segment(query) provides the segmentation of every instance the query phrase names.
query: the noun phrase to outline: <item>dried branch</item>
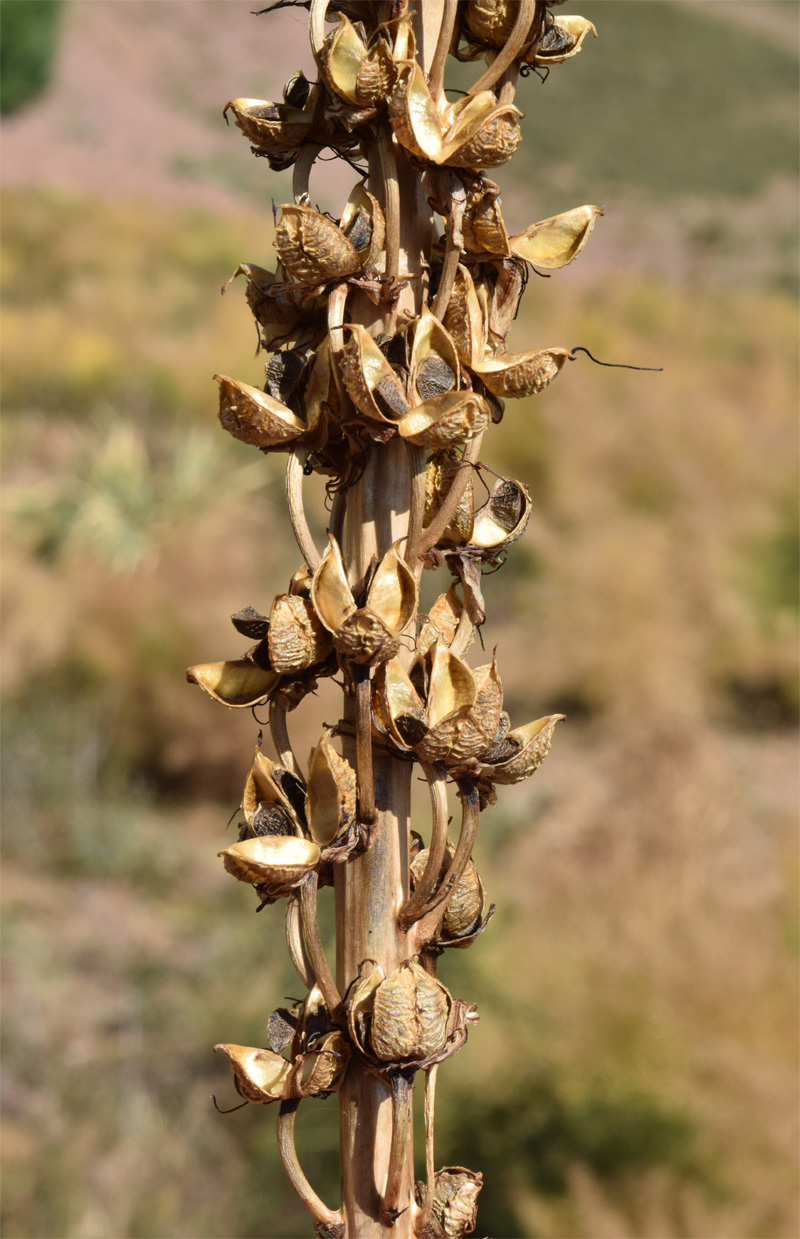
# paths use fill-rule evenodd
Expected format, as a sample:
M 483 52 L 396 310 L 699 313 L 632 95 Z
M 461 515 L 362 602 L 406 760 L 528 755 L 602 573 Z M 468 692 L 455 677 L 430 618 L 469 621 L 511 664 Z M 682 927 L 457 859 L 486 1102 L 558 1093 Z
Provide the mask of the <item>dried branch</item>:
M 526 43 L 528 34 L 534 21 L 537 7 L 537 0 L 519 0 L 517 17 L 507 42 L 480 78 L 470 88 L 467 94 L 474 95 L 481 91 L 491 89 L 514 61 Z
M 302 492 L 303 480 L 303 470 L 309 451 L 304 448 L 291 448 L 288 455 L 285 486 L 288 511 L 295 538 L 306 563 L 311 571 L 315 571 L 321 561 L 321 555 L 315 544 L 306 519 Z
M 330 1210 L 314 1191 L 301 1167 L 296 1151 L 294 1139 L 294 1129 L 296 1114 L 300 1104 L 300 1098 L 281 1101 L 277 1128 L 278 1146 L 281 1159 L 288 1178 L 297 1194 L 316 1220 L 325 1228 L 332 1239 L 343 1239 L 345 1232 L 344 1221 L 341 1213 Z
M 408 927 L 430 910 L 429 903 L 438 882 L 446 851 L 448 811 L 446 788 L 446 770 L 441 764 L 419 763 L 428 783 L 432 809 L 432 826 L 428 860 L 423 873 L 413 893 L 400 910 L 399 921 L 404 928 Z
M 429 524 L 423 531 L 420 543 L 420 556 L 424 555 L 438 543 L 451 521 L 460 502 L 470 477 L 472 465 L 477 462 L 480 452 L 482 435 L 478 435 L 468 443 L 460 462 L 460 467 L 439 509 Z
M 269 709 L 269 724 L 270 732 L 280 764 L 299 778 L 303 777 L 292 747 L 288 732 L 287 717 L 287 708 L 285 702 L 278 697 L 273 697 L 270 702 Z
M 323 948 L 320 934 L 317 909 L 318 874 L 312 871 L 304 880 L 299 888 L 299 900 L 302 935 L 312 970 L 320 989 L 332 1020 L 337 1021 L 341 1018 L 342 999 L 335 982 Z
M 393 1227 L 398 1218 L 405 1210 L 398 1209 L 402 1179 L 407 1153 L 411 1123 L 411 1091 L 408 1080 L 404 1074 L 397 1073 L 391 1076 L 392 1104 L 392 1132 L 388 1172 L 381 1209 L 381 1219 L 386 1227 Z

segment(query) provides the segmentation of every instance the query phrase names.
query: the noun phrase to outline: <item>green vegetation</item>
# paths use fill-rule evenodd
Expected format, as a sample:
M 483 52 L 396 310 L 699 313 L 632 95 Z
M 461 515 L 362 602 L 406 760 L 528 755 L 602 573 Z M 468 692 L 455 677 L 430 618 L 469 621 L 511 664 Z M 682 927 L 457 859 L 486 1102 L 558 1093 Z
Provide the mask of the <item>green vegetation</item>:
M 61 0 L 0 0 L 0 114 L 12 113 L 37 97 L 48 85 L 57 38 L 61 9 Z

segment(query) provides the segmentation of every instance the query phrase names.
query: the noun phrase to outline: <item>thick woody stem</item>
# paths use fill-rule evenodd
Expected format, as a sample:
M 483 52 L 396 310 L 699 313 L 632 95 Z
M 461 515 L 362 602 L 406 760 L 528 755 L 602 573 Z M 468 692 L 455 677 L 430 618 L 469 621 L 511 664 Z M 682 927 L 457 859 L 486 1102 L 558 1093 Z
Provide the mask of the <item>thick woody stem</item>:
M 408 1148 L 411 1123 L 411 1091 L 407 1078 L 399 1073 L 392 1076 L 391 1082 L 392 1098 L 392 1132 L 387 1179 L 381 1209 L 381 1219 L 387 1227 L 393 1227 L 401 1212 L 398 1208 L 401 1187 Z
M 298 891 L 293 891 L 288 899 L 285 922 L 285 932 L 288 949 L 293 964 L 303 984 L 310 990 L 316 982 L 314 971 L 303 940 L 300 909 L 300 897 Z
M 423 531 L 420 543 L 420 555 L 424 555 L 436 545 L 450 523 L 465 491 L 471 472 L 471 466 L 476 463 L 480 453 L 482 435 L 478 435 L 468 443 L 460 462 L 460 466 L 450 487 L 433 519 Z
M 292 448 L 288 456 L 286 474 L 286 499 L 293 532 L 299 548 L 310 570 L 314 572 L 321 562 L 321 556 L 315 544 L 306 518 L 302 494 L 303 468 L 308 455 L 307 448 Z
M 525 44 L 536 14 L 537 0 L 519 0 L 517 17 L 508 40 L 481 77 L 470 88 L 467 94 L 474 95 L 481 91 L 491 89 L 514 61 Z
M 434 1194 L 435 1179 L 434 1156 L 434 1122 L 436 1078 L 438 1071 L 438 1064 L 434 1064 L 426 1073 L 424 1114 L 425 1128 L 426 1185 L 425 1203 L 416 1220 L 416 1234 L 424 1237 L 429 1227 Z
M 270 702 L 269 711 L 269 723 L 270 733 L 281 765 L 299 778 L 303 777 L 294 754 L 288 732 L 287 719 L 287 709 L 285 703 L 277 698 L 273 698 Z
M 427 906 L 438 881 L 446 851 L 448 810 L 446 788 L 446 772 L 442 765 L 419 762 L 429 786 L 432 810 L 432 827 L 428 861 L 413 894 L 405 903 L 398 914 L 400 922 L 406 929 L 428 910 Z
M 352 670 L 355 690 L 356 708 L 355 722 L 356 736 L 357 787 L 358 820 L 366 825 L 372 825 L 376 817 L 373 768 L 370 668 L 366 666 L 353 665 Z
M 299 888 L 300 915 L 303 939 L 313 972 L 332 1020 L 336 1021 L 341 1015 L 342 999 L 335 982 L 323 948 L 320 934 L 317 910 L 318 874 L 314 872 L 306 877 Z
M 325 1227 L 332 1239 L 344 1239 L 344 1225 L 341 1213 L 330 1210 L 313 1190 L 299 1162 L 294 1141 L 294 1126 L 300 1098 L 281 1101 L 277 1129 L 279 1152 L 287 1175 L 296 1193 L 315 1219 Z

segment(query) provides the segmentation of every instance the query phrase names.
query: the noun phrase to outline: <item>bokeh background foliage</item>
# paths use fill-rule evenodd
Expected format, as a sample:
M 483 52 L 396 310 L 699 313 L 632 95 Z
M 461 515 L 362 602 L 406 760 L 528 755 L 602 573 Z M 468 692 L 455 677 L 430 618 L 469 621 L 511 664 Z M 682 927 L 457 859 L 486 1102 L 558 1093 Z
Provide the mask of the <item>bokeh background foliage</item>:
M 606 2 L 581 5 L 602 36 L 547 82 L 523 85 L 526 138 L 503 197 L 514 227 L 586 200 L 608 208 L 579 264 L 529 291 L 516 343 L 585 345 L 602 358 L 665 367 L 659 376 L 597 369 L 582 357 L 538 400 L 510 404 L 486 463 L 531 483 L 535 510 L 527 536 L 487 587 L 486 647 L 498 644 L 510 710 L 517 721 L 562 708 L 570 716 L 543 771 L 485 818 L 475 856 L 499 912 L 478 945 L 443 961 L 444 982 L 481 1006 L 483 1021 L 442 1079 L 438 1160 L 485 1170 L 479 1233 L 545 1239 L 790 1239 L 797 1234 L 796 847 L 796 250 L 797 13 L 793 6 Z M 234 1102 L 229 1073 L 208 1052 L 215 1040 L 259 1043 L 269 1009 L 299 989 L 286 963 L 278 911 L 253 916 L 249 892 L 227 879 L 215 857 L 240 792 L 259 724 L 200 698 L 181 676 L 188 663 L 240 653 L 226 616 L 249 602 L 263 608 L 297 565 L 281 503 L 280 471 L 215 429 L 213 370 L 258 382 L 255 337 L 240 289 L 217 290 L 241 259 L 270 263 L 271 221 L 264 204 L 287 188 L 220 126 L 218 107 L 230 94 L 276 95 L 290 60 L 307 64 L 302 9 L 255 22 L 244 3 L 92 3 L 66 4 L 51 93 L 6 123 L 2 245 L 4 510 L 4 782 L 3 1233 L 12 1239 L 302 1236 L 310 1230 L 276 1163 L 273 1115 L 252 1107 L 222 1119 L 209 1101 Z M 335 1200 L 335 1100 L 300 1110 L 300 1145 L 313 1183 Z M 301 752 L 338 707 L 327 690 L 297 713 Z M 8 49 L 10 8 L 33 19 L 45 4 L 3 0 L 0 21 Z M 181 133 L 181 155 L 162 144 L 169 128 Z M 18 154 L 22 141 L 38 150 L 35 170 Z M 138 195 L 125 180 L 127 164 L 140 171 Z M 113 87 L 101 74 L 115 47 Z

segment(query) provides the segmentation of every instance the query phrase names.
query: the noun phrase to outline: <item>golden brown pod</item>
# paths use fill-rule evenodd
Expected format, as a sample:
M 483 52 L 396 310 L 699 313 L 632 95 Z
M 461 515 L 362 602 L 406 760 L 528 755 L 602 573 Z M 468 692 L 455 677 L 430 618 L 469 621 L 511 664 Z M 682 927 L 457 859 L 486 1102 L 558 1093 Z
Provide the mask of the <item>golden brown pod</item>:
M 427 697 L 426 721 L 429 729 L 426 735 L 414 748 L 421 760 L 432 762 L 445 760 L 449 754 L 460 725 L 475 704 L 477 689 L 472 672 L 464 662 L 439 642 L 435 642 L 427 656 L 431 663 L 430 680 Z
M 523 398 L 540 392 L 552 382 L 571 355 L 569 350 L 562 348 L 550 348 L 518 354 L 504 354 L 498 357 L 485 359 L 479 364 L 474 364 L 472 368 L 492 394 L 499 397 L 512 398 Z
M 469 466 L 462 465 L 459 458 L 446 452 L 436 452 L 429 460 L 426 467 L 426 496 L 423 523 L 424 527 L 430 525 L 460 470 Z M 474 519 L 474 485 L 470 477 L 451 520 L 437 544 L 441 547 L 464 545 L 470 541 Z M 450 644 L 451 637 L 445 644 Z
M 187 669 L 187 682 L 197 684 L 214 699 L 231 708 L 244 708 L 265 703 L 279 686 L 280 678 L 275 672 L 260 668 L 248 659 L 197 665 Z
M 353 25 L 343 13 L 338 27 L 325 41 L 322 54 L 323 69 L 330 84 L 336 93 L 353 107 L 371 108 L 385 101 L 394 85 L 396 69 L 389 44 L 385 38 L 377 37 L 369 48 L 362 27 Z
M 492 182 L 480 177 L 470 188 L 467 198 L 462 225 L 465 249 L 472 253 L 485 253 L 506 256 L 509 252 L 509 239 L 501 212 L 499 187 Z
M 225 869 L 239 880 L 257 886 L 286 893 L 300 884 L 306 876 L 317 868 L 320 860 L 320 851 L 318 845 L 312 841 L 291 836 L 259 836 L 243 840 L 219 852 L 218 856 L 222 857 Z
M 227 1055 L 233 1067 L 237 1091 L 245 1100 L 255 1103 L 269 1103 L 290 1097 L 290 1078 L 293 1065 L 280 1055 L 271 1050 L 228 1044 L 218 1044 L 214 1046 L 214 1052 L 221 1051 Z
M 400 635 L 413 617 L 417 603 L 417 585 L 413 574 L 393 546 L 381 560 L 369 589 L 365 607 L 357 608 L 348 581 L 338 542 L 329 534 L 329 545 L 315 574 L 312 586 L 312 596 L 319 618 L 332 635 L 335 648 L 347 660 L 364 665 L 376 665 L 392 657 L 396 653 Z
M 540 65 L 549 65 L 563 62 L 579 53 L 586 35 L 591 31 L 596 39 L 597 33 L 593 23 L 578 15 L 559 14 L 548 26 L 534 49 L 533 55 L 528 62 Z
M 407 960 L 376 987 L 372 999 L 371 1048 L 375 1057 L 384 1062 L 396 1062 L 402 1060 L 422 1060 L 436 1054 L 444 1048 L 447 1038 L 447 1024 L 453 1004 L 446 989 L 423 969 L 416 960 Z
M 372 270 L 382 256 L 385 237 L 385 219 L 383 211 L 378 201 L 360 182 L 352 191 L 341 217 L 340 226 L 342 231 L 355 247 L 362 265 Z
M 374 340 L 363 326 L 354 323 L 348 327 L 348 338 L 345 344 L 340 366 L 343 382 L 358 411 L 367 417 L 385 423 L 396 424 L 410 409 L 402 383 Z
M 435 315 L 426 306 L 416 321 L 410 364 L 409 387 L 411 400 L 417 405 L 452 392 L 458 388 L 460 380 L 460 367 L 455 343 L 449 333 Z
M 461 363 L 469 367 L 483 359 L 486 333 L 486 322 L 472 277 L 465 266 L 458 265 L 453 288 L 443 320 L 443 324 L 452 337 Z
M 340 227 L 326 216 L 305 205 L 287 204 L 280 207 L 280 217 L 276 231 L 275 243 L 284 269 L 300 284 L 315 286 L 333 280 L 341 280 L 361 269 L 361 259 L 353 243 L 345 236 Z
M 500 49 L 507 41 L 517 18 L 518 0 L 468 0 L 464 10 L 463 19 L 467 32 L 493 49 Z
M 416 446 L 438 449 L 466 443 L 485 431 L 490 421 L 490 411 L 485 399 L 471 391 L 456 391 L 427 400 L 416 406 L 402 418 L 398 426 L 400 436 Z
M 527 778 L 539 768 L 549 751 L 556 724 L 566 718 L 562 713 L 542 718 L 507 733 L 495 756 L 491 751 L 484 756 L 481 774 L 490 777 L 493 782 L 504 784 L 514 784 Z
M 223 110 L 225 120 L 229 109 L 233 114 L 235 123 L 250 141 L 262 151 L 281 153 L 297 150 L 310 136 L 313 123 L 313 115 L 284 104 L 276 104 L 269 101 L 246 98 L 238 98 L 228 102 Z
M 490 293 L 486 298 L 487 338 L 489 349 L 495 353 L 502 353 L 505 348 L 505 337 L 516 316 L 520 299 L 524 286 L 524 277 L 525 269 L 521 261 L 512 257 L 495 261 L 493 265 L 496 273 Z M 480 292 L 489 293 L 484 283 Z
M 301 1097 L 320 1096 L 329 1094 L 338 1090 L 348 1066 L 351 1055 L 351 1049 L 347 1040 L 339 1030 L 333 1030 L 313 1042 L 313 1049 L 306 1052 L 298 1062 L 293 1065 L 291 1088 L 293 1094 Z
M 307 304 L 300 306 L 297 298 L 284 289 L 276 290 L 275 286 L 284 284 L 283 278 L 253 263 L 241 263 L 222 287 L 224 292 L 232 280 L 243 274 L 246 279 L 246 300 L 260 329 L 261 346 L 272 352 L 272 345 L 284 344 L 292 347 L 302 335 L 315 337 L 321 334 L 325 328 L 324 307 L 317 304 Z
M 307 801 L 307 809 L 309 828 L 312 837 L 321 848 L 329 846 L 348 829 L 354 820 L 356 807 L 356 775 L 349 762 L 334 749 L 327 732 L 312 751 L 309 763 Z
M 463 605 L 455 584 L 439 597 L 429 611 L 426 620 L 421 629 L 417 642 L 418 657 L 422 657 L 438 638 L 443 646 L 449 646 L 454 639 L 463 611 Z
M 298 780 L 277 763 L 271 761 L 258 746 L 246 780 L 241 805 L 249 835 L 292 835 L 303 837 L 301 816 L 303 812 L 302 795 L 302 786 Z
M 373 708 L 381 725 L 399 747 L 409 749 L 426 735 L 425 707 L 408 675 L 398 658 L 392 658 L 384 663 L 376 670 L 373 687 Z
M 523 136 L 517 119 L 523 115 L 513 104 L 500 104 L 490 90 L 471 96 L 465 96 L 450 107 L 447 113 L 448 126 L 438 162 L 446 165 L 473 169 L 494 168 L 506 163 L 514 154 Z
M 454 940 L 471 935 L 480 920 L 485 901 L 485 891 L 477 870 L 470 859 L 446 904 L 441 927 L 443 939 Z M 430 853 L 430 849 L 424 848 L 414 859 L 409 869 L 415 886 L 425 872 Z M 455 847 L 448 838 L 444 860 L 438 878 L 439 883 L 443 880 L 455 855 Z
M 498 550 L 510 546 L 521 537 L 527 526 L 531 510 L 529 489 L 525 484 L 511 479 L 500 478 L 496 482 L 486 503 L 476 515 L 470 544 L 481 549 Z
M 271 609 L 268 636 L 269 660 L 274 671 L 280 674 L 296 674 L 324 660 L 331 651 L 332 645 L 330 637 L 320 621 L 309 598 L 283 593 L 277 596 Z
M 431 1239 L 458 1239 L 474 1231 L 477 1221 L 477 1197 L 482 1187 L 482 1175 L 460 1167 L 447 1167 L 435 1173 L 430 1229 Z M 415 1186 L 415 1193 L 418 1204 L 424 1205 L 427 1189 L 424 1183 L 418 1182 Z
M 262 390 L 226 376 L 215 374 L 213 378 L 219 382 L 219 420 L 223 427 L 234 437 L 246 443 L 263 449 L 280 446 L 298 438 L 308 429 L 307 425 L 287 407 Z
M 475 702 L 458 725 L 450 749 L 447 760 L 453 764 L 479 756 L 487 750 L 494 740 L 502 710 L 503 700 L 502 684 L 497 670 L 496 657 L 491 663 L 476 669 L 472 673 L 476 688 Z
M 397 63 L 397 76 L 394 88 L 389 99 L 389 116 L 397 141 L 418 158 L 438 163 L 442 153 L 442 130 L 437 111 L 421 68 L 415 60 Z
M 560 214 L 534 224 L 523 232 L 512 237 L 509 242 L 510 252 L 537 267 L 550 270 L 562 268 L 574 260 L 584 247 L 593 229 L 596 218 L 605 214 L 601 208 L 591 205 L 585 205 Z

